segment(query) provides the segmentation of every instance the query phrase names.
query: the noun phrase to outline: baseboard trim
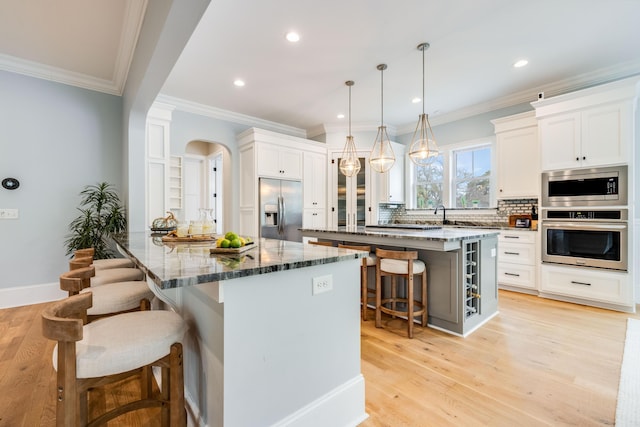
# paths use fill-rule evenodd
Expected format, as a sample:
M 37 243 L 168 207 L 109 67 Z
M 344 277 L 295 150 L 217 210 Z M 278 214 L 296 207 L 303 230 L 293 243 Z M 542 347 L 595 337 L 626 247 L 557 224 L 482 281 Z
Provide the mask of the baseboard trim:
M 273 425 L 275 427 L 291 427 L 296 426 L 315 427 L 330 426 L 355 427 L 369 417 L 365 410 L 365 403 L 364 399 L 365 391 L 364 377 L 360 374 L 339 386 L 292 414 L 281 420 Z
M 0 309 L 17 307 L 22 306 L 36 304 L 58 300 L 67 296 L 66 292 L 60 290 L 58 282 L 53 283 L 49 283 L 33 285 L 12 287 L 10 288 L 0 289 Z

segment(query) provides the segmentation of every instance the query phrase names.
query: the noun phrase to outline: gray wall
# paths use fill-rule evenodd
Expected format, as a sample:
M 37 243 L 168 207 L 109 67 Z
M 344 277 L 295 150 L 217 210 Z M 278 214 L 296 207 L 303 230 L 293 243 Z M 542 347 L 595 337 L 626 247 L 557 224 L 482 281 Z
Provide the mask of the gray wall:
M 84 186 L 104 181 L 114 184 L 122 195 L 122 106 L 120 97 L 29 77 L 0 70 L 0 178 L 13 177 L 20 180 L 20 188 L 11 191 L 0 188 L 0 208 L 19 209 L 19 220 L 0 220 L 0 289 L 28 285 L 57 282 L 59 275 L 68 268 L 64 244 L 69 224 L 79 213 L 76 209 Z

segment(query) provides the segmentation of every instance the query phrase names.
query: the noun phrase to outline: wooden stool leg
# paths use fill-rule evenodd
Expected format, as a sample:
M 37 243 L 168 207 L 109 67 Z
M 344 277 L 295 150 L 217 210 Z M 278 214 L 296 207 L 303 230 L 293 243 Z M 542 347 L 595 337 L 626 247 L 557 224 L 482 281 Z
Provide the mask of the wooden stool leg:
M 364 258 L 363 263 L 361 267 L 361 295 L 362 307 L 361 312 L 363 321 L 367 321 L 367 314 L 368 292 L 368 279 L 367 275 L 368 273 L 366 261 L 366 258 Z
M 170 423 L 171 427 L 186 427 L 186 411 L 184 401 L 184 387 L 183 358 L 182 345 L 178 343 L 171 346 L 170 365 L 170 377 L 169 384 L 170 388 L 171 408 L 170 407 L 171 418 Z
M 413 312 L 414 308 L 414 285 L 413 274 L 409 274 L 407 278 L 407 313 L 408 335 L 409 338 L 413 338 L 413 326 L 414 316 Z
M 161 423 L 162 427 L 171 427 L 170 420 L 171 413 L 170 392 L 170 367 L 162 366 L 161 369 L 161 399 L 165 402 L 169 402 L 169 404 L 163 404 L 161 411 Z M 170 359 L 169 363 L 171 363 L 171 354 Z
M 376 316 L 375 321 L 375 326 L 380 329 L 381 326 L 381 312 L 380 308 L 381 304 L 382 280 L 380 269 L 376 267 L 376 307 L 375 312 Z
M 397 282 L 396 277 L 397 276 L 393 275 L 391 277 L 391 296 L 392 302 L 391 300 L 392 306 L 392 310 L 396 310 L 397 287 Z M 394 316 L 393 314 L 392 318 L 396 318 L 395 314 Z
M 428 322 L 428 305 L 427 282 L 427 276 L 426 267 L 422 274 L 422 300 L 424 308 L 424 312 L 422 316 L 422 325 L 423 327 L 427 326 Z
M 146 366 L 142 368 L 140 375 L 141 395 L 142 399 L 146 399 L 152 397 L 152 386 L 153 382 L 152 380 L 153 376 L 152 367 L 150 366 Z

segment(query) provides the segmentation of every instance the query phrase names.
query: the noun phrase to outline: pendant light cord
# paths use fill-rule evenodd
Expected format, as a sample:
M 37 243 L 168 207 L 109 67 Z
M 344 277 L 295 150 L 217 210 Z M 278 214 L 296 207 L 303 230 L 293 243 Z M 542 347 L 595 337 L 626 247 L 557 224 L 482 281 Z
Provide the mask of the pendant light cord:
M 425 113 L 425 49 L 423 46 L 422 51 L 422 75 L 423 79 L 422 86 L 422 96 L 423 94 L 422 103 L 422 110 L 423 116 Z
M 351 134 L 351 85 L 349 85 L 349 118 L 348 122 L 349 126 L 349 136 L 353 136 Z
M 383 126 L 384 125 L 383 112 L 384 99 L 383 84 L 383 78 L 384 68 L 381 68 L 381 112 L 381 126 Z

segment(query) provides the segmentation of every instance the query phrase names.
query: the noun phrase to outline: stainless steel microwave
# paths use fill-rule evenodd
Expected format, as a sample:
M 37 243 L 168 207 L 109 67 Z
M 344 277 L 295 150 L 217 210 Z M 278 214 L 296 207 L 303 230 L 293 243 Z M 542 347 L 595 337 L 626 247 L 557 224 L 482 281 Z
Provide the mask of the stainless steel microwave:
M 628 169 L 626 165 L 584 169 L 575 169 L 544 172 L 542 176 L 542 194 L 541 203 L 543 207 L 601 206 L 622 206 L 627 205 L 627 177 Z

